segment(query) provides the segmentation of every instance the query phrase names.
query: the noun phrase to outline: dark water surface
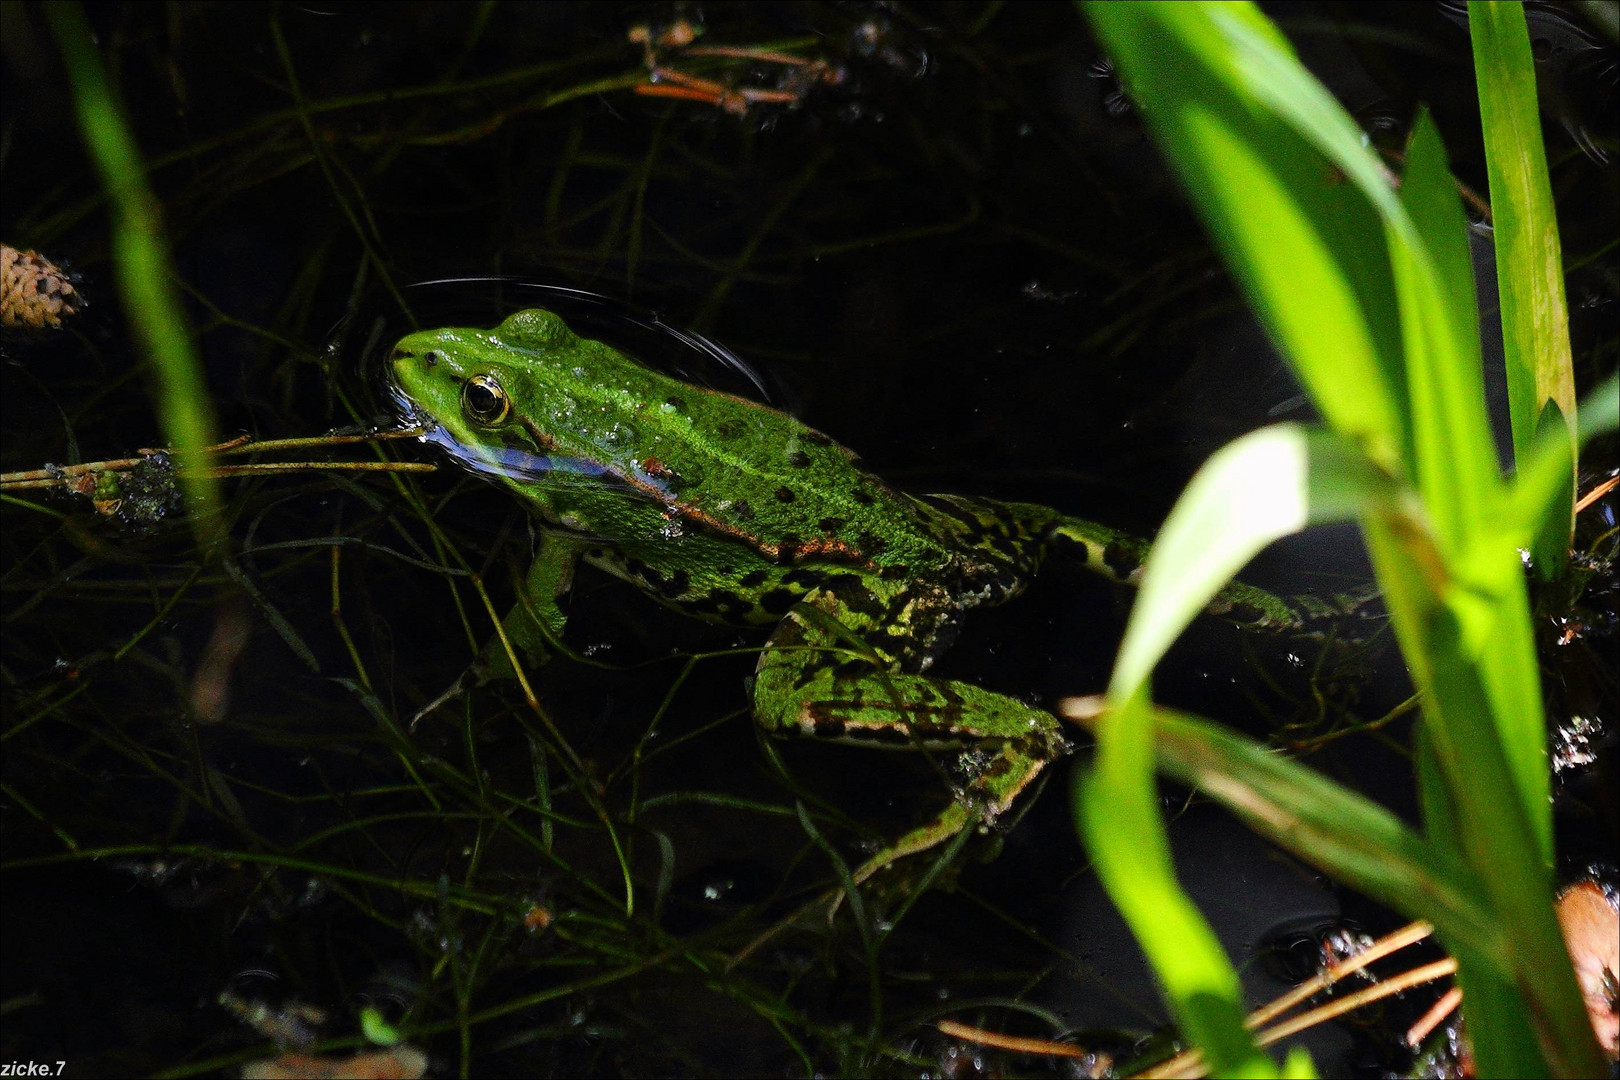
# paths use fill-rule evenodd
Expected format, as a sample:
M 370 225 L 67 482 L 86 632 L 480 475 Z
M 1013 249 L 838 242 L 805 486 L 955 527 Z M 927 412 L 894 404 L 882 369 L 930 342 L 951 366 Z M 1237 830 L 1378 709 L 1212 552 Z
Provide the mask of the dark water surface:
M 1158 996 L 1074 837 L 1064 761 L 1015 829 L 968 849 L 953 889 L 871 897 L 857 915 L 783 930 L 733 966 L 727 960 L 837 878 L 831 852 L 852 863 L 948 799 L 939 770 L 921 756 L 759 739 L 746 713 L 760 636 L 685 621 L 603 574 L 580 572 L 566 642 L 590 662 L 553 662 L 537 678 L 540 701 L 602 792 L 583 798 L 538 718 L 509 686 L 489 686 L 406 731 L 405 722 L 467 667 L 490 624 L 461 566 L 480 572 L 504 612 L 532 547 L 523 511 L 491 486 L 449 467 L 427 478 L 309 472 L 228 481 L 231 558 L 200 565 L 181 516 L 134 525 L 36 494 L 4 506 L 4 848 L 0 1060 L 68 1061 L 67 1075 L 218 1072 L 275 1050 L 219 1000 L 325 1010 L 307 1032 L 356 1045 L 360 1010 L 374 1006 L 446 1075 L 1065 1074 L 1071 1065 L 956 1044 L 932 1026 L 940 1019 L 1075 1042 L 1123 1058 L 1165 1023 Z M 542 296 L 583 329 L 700 382 L 773 402 L 853 448 L 897 487 L 1031 500 L 1149 534 L 1200 460 L 1245 430 L 1310 415 L 1297 387 L 1246 313 L 1072 7 L 1062 4 L 95 5 L 89 13 L 149 163 L 223 433 L 274 439 L 393 423 L 376 370 L 392 339 L 417 326 L 493 323 Z M 117 458 L 162 441 L 118 300 L 104 212 L 52 42 L 32 8 L 5 4 L 0 237 L 70 264 L 92 306 L 60 334 L 5 338 L 0 427 L 5 471 Z M 1221 625 L 1199 626 L 1159 682 L 1160 697 L 1273 740 L 1410 815 L 1409 717 L 1357 734 L 1409 693 L 1399 658 L 1372 618 L 1356 625 L 1354 647 L 1247 638 Z M 1484 190 L 1467 36 L 1444 5 L 1270 5 L 1268 9 L 1381 146 L 1398 149 L 1419 101 L 1435 110 L 1461 181 Z M 1241 964 L 1256 1003 L 1309 973 L 1324 935 L 1386 931 L 1402 921 L 1271 851 L 1209 806 L 1166 790 L 1183 877 Z M 1614 48 L 1544 11 L 1534 24 L 1582 385 L 1616 364 Z M 1070 567 L 1053 566 L 1024 599 L 975 617 L 939 670 L 1033 700 L 1101 690 L 1130 598 Z M 1613 588 L 1587 597 L 1587 636 L 1548 656 L 1555 715 L 1589 717 L 1595 762 L 1566 776 L 1560 803 L 1565 870 L 1615 861 Z M 752 46 L 752 58 L 663 51 L 655 60 L 684 78 L 803 96 L 745 108 L 632 92 L 649 74 L 632 26 L 666 29 L 683 17 L 703 26 L 698 45 Z M 1367 573 L 1355 534 L 1331 531 L 1269 552 L 1253 579 L 1290 592 L 1353 588 Z M 1308 1037 L 1323 1074 L 1405 1067 L 1393 1037 L 1434 995 Z M 388 457 L 441 461 L 428 446 L 396 441 Z M 1614 497 L 1590 513 L 1593 535 L 1613 527 Z

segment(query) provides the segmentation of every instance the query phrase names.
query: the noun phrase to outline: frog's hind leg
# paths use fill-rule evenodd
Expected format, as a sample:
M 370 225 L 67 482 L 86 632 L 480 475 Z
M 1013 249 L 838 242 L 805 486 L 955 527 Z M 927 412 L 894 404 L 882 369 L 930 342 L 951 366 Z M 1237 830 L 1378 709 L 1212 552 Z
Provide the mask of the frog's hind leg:
M 1314 621 L 1353 613 L 1369 597 L 1355 594 L 1324 600 L 1309 595 L 1285 597 L 1234 579 L 1223 587 L 1206 607 L 1207 613 L 1224 619 L 1242 628 L 1267 631 L 1300 631 Z M 1133 586 L 1139 583 L 1142 567 L 1151 546 L 1148 541 L 1114 528 L 1061 514 L 1050 525 L 1048 542 L 1054 550 L 1081 561 L 1088 569 L 1114 581 Z
M 1054 716 L 1010 697 L 967 683 L 897 670 L 898 664 L 874 650 L 868 641 L 882 641 L 887 628 L 870 625 L 874 617 L 851 607 L 831 592 L 813 593 L 788 613 L 763 653 L 757 670 L 754 697 L 757 720 L 775 735 L 800 735 L 889 748 L 962 748 L 956 765 L 959 779 L 952 803 L 930 821 L 904 834 L 865 862 L 853 875 L 857 884 L 897 860 L 933 848 L 975 825 L 991 823 L 1009 808 L 1051 760 L 1069 750 Z

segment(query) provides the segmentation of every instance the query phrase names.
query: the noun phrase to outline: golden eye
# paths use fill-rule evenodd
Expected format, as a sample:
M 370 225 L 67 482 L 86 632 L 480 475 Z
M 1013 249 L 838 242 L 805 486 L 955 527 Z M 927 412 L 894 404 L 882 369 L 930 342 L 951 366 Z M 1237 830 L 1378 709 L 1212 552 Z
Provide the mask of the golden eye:
M 476 424 L 493 427 L 503 422 L 509 414 L 511 406 L 510 398 L 493 376 L 481 374 L 470 377 L 464 384 L 461 397 L 464 413 Z

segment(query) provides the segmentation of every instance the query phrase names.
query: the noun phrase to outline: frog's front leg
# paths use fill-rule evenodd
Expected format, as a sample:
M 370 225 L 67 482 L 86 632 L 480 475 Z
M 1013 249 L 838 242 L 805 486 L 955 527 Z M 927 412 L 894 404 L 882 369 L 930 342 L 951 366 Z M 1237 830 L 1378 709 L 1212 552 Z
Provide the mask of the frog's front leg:
M 785 616 L 759 660 L 754 693 L 756 717 L 772 734 L 810 736 L 893 749 L 963 747 L 961 784 L 951 805 L 929 822 L 902 835 L 864 863 L 853 876 L 857 884 L 900 858 L 932 848 L 980 822 L 988 823 L 1007 810 L 1050 761 L 1069 750 L 1056 719 L 1047 712 L 969 683 L 929 677 L 905 668 L 921 666 L 919 656 L 897 659 L 902 650 L 884 647 L 902 637 L 894 625 L 880 625 L 871 611 L 881 609 L 891 617 L 898 607 L 902 621 L 941 623 L 928 612 L 926 599 L 916 604 L 874 603 L 871 595 L 841 596 L 836 589 L 810 593 Z M 866 585 L 851 586 L 864 594 Z
M 542 663 L 559 648 L 566 618 L 560 603 L 569 590 L 581 547 L 559 535 L 546 535 L 519 591 L 516 604 L 501 622 L 501 632 L 490 637 L 473 663 L 439 696 L 419 710 L 409 722 L 412 729 L 428 714 L 465 693 L 470 687 L 517 677 L 506 645 L 510 644 L 512 652 L 535 663 Z
M 560 604 L 571 588 L 574 571 L 583 549 L 579 543 L 564 534 L 545 533 L 513 607 L 501 623 L 502 632 L 487 641 L 471 672 L 479 685 L 499 679 L 516 677 L 503 637 L 519 657 L 541 663 L 560 650 L 566 615 Z

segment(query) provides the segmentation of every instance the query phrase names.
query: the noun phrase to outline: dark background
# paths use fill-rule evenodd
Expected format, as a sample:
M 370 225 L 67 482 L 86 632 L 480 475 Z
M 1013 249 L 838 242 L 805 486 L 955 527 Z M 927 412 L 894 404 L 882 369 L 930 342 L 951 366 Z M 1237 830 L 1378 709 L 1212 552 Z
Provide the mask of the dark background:
M 464 668 L 489 624 L 425 524 L 429 516 L 505 605 L 529 551 L 522 510 L 482 484 L 442 468 L 413 505 L 390 478 L 299 474 L 230 482 L 231 559 L 201 567 L 181 517 L 134 525 L 43 497 L 4 506 L 5 853 L 0 1058 L 69 1062 L 70 1075 L 207 1071 L 272 1051 L 216 1000 L 321 1005 L 329 1037 L 351 1037 L 364 1004 L 400 1021 L 440 1072 L 551 1074 L 1060 1071 L 1068 1066 L 963 1049 L 930 1027 L 941 1016 L 1029 1035 L 1080 1029 L 1082 1044 L 1122 1055 L 1162 1023 L 1159 1001 L 1073 837 L 1064 764 L 994 863 L 969 860 L 954 891 L 926 895 L 873 951 L 897 898 L 873 897 L 866 937 L 851 923 L 786 931 L 732 969 L 723 962 L 835 875 L 794 808 L 846 859 L 934 810 L 946 794 L 929 762 L 849 748 L 756 743 L 744 688 L 760 639 L 680 620 L 605 577 L 581 575 L 568 642 L 605 666 L 553 663 L 539 685 L 548 712 L 605 786 L 638 895 L 629 918 L 613 847 L 510 689 L 493 688 L 403 734 L 399 726 Z M 376 355 L 410 326 L 487 321 L 567 287 L 601 298 L 571 311 L 598 333 L 729 389 L 743 383 L 649 326 L 659 321 L 718 341 L 757 368 L 773 402 L 848 444 L 897 486 L 1032 500 L 1149 534 L 1199 461 L 1238 433 L 1310 412 L 1237 298 L 1075 10 L 1067 4 L 200 4 L 91 4 L 87 13 L 148 163 L 223 432 L 272 439 L 392 423 Z M 146 378 L 118 304 L 104 204 L 84 154 L 56 47 L 36 7 L 0 4 L 0 236 L 66 263 L 91 306 L 64 332 L 5 338 L 0 434 L 6 471 L 110 458 L 160 443 Z M 1373 620 L 1353 648 L 1251 640 L 1205 626 L 1165 673 L 1160 696 L 1296 749 L 1405 812 L 1411 784 L 1402 723 L 1338 739 L 1403 699 L 1405 677 Z M 1382 148 L 1397 153 L 1419 102 L 1435 112 L 1462 183 L 1485 191 L 1466 27 L 1445 4 L 1268 4 L 1267 9 Z M 1559 7 L 1531 12 L 1582 387 L 1615 366 L 1615 48 Z M 1379 933 L 1400 920 L 1334 888 L 1171 791 L 1183 875 L 1241 961 L 1257 1000 L 1305 974 L 1323 936 L 1346 925 Z M 1056 566 L 1027 598 L 976 619 L 943 670 L 1043 700 L 1101 689 L 1128 597 Z M 632 92 L 649 74 L 629 28 L 701 25 L 700 43 L 788 51 L 841 76 L 744 111 Z M 1612 594 L 1574 664 L 1550 675 L 1557 715 L 1588 714 L 1613 750 Z M 1365 571 L 1352 535 L 1285 546 L 1253 573 L 1288 592 L 1352 587 Z M 1583 772 L 1560 788 L 1569 866 L 1615 861 L 1613 808 Z M 1315 1042 L 1321 1069 L 1399 1067 L 1398 1013 Z M 797 88 L 786 64 L 663 51 L 663 65 L 735 88 Z M 537 769 L 554 785 L 556 860 L 538 856 Z M 211 671 L 230 689 L 221 718 L 198 715 L 194 690 Z M 537 904 L 554 920 L 544 931 L 523 922 Z

